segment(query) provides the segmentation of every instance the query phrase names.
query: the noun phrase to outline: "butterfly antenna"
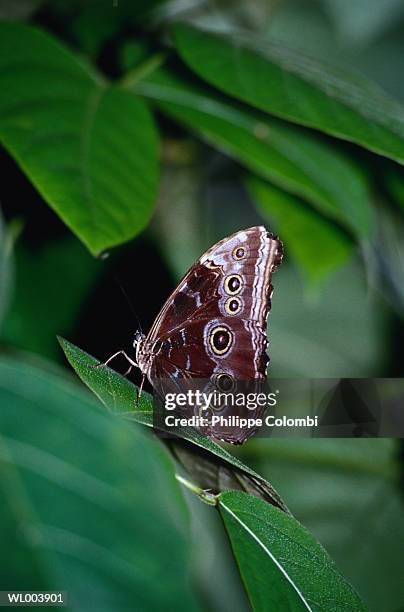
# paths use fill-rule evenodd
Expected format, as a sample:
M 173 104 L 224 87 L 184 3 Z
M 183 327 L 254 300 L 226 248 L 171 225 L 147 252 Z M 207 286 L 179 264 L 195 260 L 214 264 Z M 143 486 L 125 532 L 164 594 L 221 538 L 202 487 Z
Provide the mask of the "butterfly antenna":
M 126 291 L 121 283 L 115 275 L 114 279 L 116 283 L 120 289 L 136 321 L 138 328 L 143 335 L 143 330 L 138 316 L 128 295 Z

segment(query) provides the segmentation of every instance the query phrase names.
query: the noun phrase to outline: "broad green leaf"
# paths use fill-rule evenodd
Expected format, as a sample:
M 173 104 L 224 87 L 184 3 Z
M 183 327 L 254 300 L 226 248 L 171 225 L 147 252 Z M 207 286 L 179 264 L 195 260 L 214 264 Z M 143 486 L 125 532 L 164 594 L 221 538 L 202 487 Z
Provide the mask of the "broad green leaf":
M 269 376 L 276 377 L 360 377 L 379 376 L 385 366 L 386 359 L 390 359 L 391 347 L 386 341 L 385 331 L 388 321 L 384 304 L 378 295 L 368 287 L 362 264 L 356 261 L 349 262 L 334 273 L 327 281 L 316 299 L 306 293 L 299 272 L 288 264 L 286 254 L 284 262 L 272 279 L 274 289 L 271 312 L 268 322 L 269 353 L 270 357 Z M 316 245 L 309 236 L 302 236 L 300 240 L 305 240 L 316 252 Z M 288 246 L 287 242 L 284 249 L 287 254 Z
M 80 349 L 68 341 L 59 337 L 58 339 L 68 361 L 80 378 L 95 394 L 104 405 L 115 413 L 130 417 L 133 416 L 137 422 L 149 426 L 153 426 L 153 397 L 146 392 L 142 392 L 141 396 L 137 399 L 138 388 L 127 379 L 110 368 L 101 364 L 98 360 Z
M 229 491 L 220 495 L 218 507 L 229 537 L 254 612 L 273 610 L 281 612 L 336 610 L 358 611 L 367 609 L 357 594 L 341 575 L 324 549 L 306 529 L 291 517 L 258 499 L 240 492 Z
M 4 223 L 2 215 L 0 210 L 0 329 L 3 329 L 3 321 L 8 309 L 11 298 L 14 272 L 14 262 L 12 261 L 11 246 L 11 241 Z
M 343 155 L 326 142 L 322 142 L 307 130 L 291 126 L 258 112 L 247 109 L 217 93 L 215 96 L 205 88 L 177 75 L 163 66 L 139 81 L 137 77 L 133 84 L 130 72 L 123 82 L 127 88 L 155 102 L 162 111 L 201 135 L 207 142 L 228 154 L 264 178 L 269 179 L 277 185 L 308 200 L 328 216 L 336 218 L 360 236 L 368 234 L 372 227 L 372 215 L 369 192 L 365 177 L 354 161 Z
M 16 244 L 14 256 L 15 262 L 15 289 L 0 336 L 2 341 L 13 346 L 53 359 L 61 357 L 56 337 L 57 333 L 72 334 L 81 307 L 95 283 L 101 269 L 101 264 L 93 258 L 78 240 L 71 235 L 61 240 L 43 245 L 42 248 L 30 249 L 20 242 Z
M 270 227 L 281 234 L 288 253 L 301 269 L 313 289 L 346 261 L 352 253 L 353 244 L 340 229 L 316 213 L 300 200 L 259 179 L 251 177 L 247 181 L 247 187 L 259 211 L 265 219 L 271 221 Z
M 185 609 L 196 609 L 196 604 L 190 588 L 187 536 L 187 517 L 181 492 L 175 480 L 171 462 L 158 444 L 135 427 L 101 409 L 96 401 L 63 378 L 15 360 L 0 358 L 0 449 L 1 541 L 10 544 L 1 551 L 1 589 L 67 590 L 70 609 L 82 609 L 84 601 L 90 601 L 93 609 L 107 611 L 129 609 L 153 610 L 176 607 L 180 600 Z
M 66 49 L 44 32 L 19 24 L 1 24 L 0 29 L 0 139 L 47 202 L 94 254 L 130 239 L 144 228 L 151 216 L 157 188 L 157 136 L 150 112 L 144 102 L 122 89 L 111 87 Z
M 105 366 L 95 367 L 100 362 L 63 338 L 58 339 L 69 362 L 83 382 L 93 391 L 106 407 L 130 420 L 152 427 L 153 423 L 153 397 L 143 391 L 140 398 L 137 402 L 137 387 L 116 372 Z M 277 505 L 287 512 L 288 510 L 277 493 L 269 483 L 218 444 L 189 427 L 182 430 L 176 430 L 176 435 L 206 452 L 207 461 L 218 460 L 219 467 L 216 471 L 217 476 L 223 475 L 223 479 L 218 478 L 216 482 L 223 483 L 223 488 L 230 488 L 232 469 L 236 473 L 232 482 L 238 481 L 242 488 Z M 190 467 L 189 457 L 186 459 L 181 457 L 180 460 L 185 468 Z M 220 472 L 220 465 L 225 465 L 227 471 Z M 175 453 L 179 459 L 179 454 Z
M 265 475 L 270 474 L 274 486 L 282 486 L 282 491 L 296 518 L 300 521 L 319 539 L 345 576 L 358 590 L 371 610 L 394 612 L 404 607 L 404 584 L 402 578 L 402 543 L 404 539 L 404 523 L 402 519 L 404 506 L 400 484 L 400 458 L 398 441 L 383 439 L 333 439 L 295 440 L 292 445 L 289 440 L 261 439 L 252 440 L 250 444 L 242 449 L 241 457 Z
M 382 4 L 377 0 L 343 0 L 336 2 L 332 0 L 319 0 L 319 3 L 303 2 L 299 0 L 289 0 L 277 7 L 265 29 L 265 36 L 276 43 L 294 49 L 311 58 L 317 58 L 321 64 L 326 61 L 328 65 L 338 65 L 360 73 L 368 78 L 397 99 L 403 101 L 402 58 L 404 50 L 404 40 L 400 26 L 392 29 L 385 18 L 388 14 L 393 15 L 394 9 L 390 12 L 388 5 L 395 3 L 403 5 L 401 0 L 384 0 Z M 345 19 L 340 21 L 340 28 L 330 13 L 344 12 Z M 330 6 L 328 11 L 322 3 Z M 382 29 L 387 26 L 386 32 Z
M 200 76 L 219 89 L 264 111 L 292 122 L 307 126 L 355 143 L 404 164 L 404 113 L 402 107 L 375 85 L 360 75 L 332 67 L 307 57 L 301 53 L 277 44 L 251 38 L 240 32 L 231 37 L 216 32 L 203 30 L 184 24 L 178 24 L 174 29 L 175 44 L 183 60 Z

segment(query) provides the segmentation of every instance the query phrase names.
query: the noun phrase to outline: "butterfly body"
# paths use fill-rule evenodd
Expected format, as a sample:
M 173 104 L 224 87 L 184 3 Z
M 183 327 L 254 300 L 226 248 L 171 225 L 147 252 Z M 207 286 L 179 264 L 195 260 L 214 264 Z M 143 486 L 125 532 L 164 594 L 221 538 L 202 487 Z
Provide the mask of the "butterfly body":
M 266 353 L 267 343 L 267 316 L 271 306 L 272 289 L 271 276 L 282 260 L 283 248 L 281 241 L 263 227 L 259 226 L 238 232 L 214 245 L 191 267 L 164 305 L 147 336 L 138 336 L 135 341 L 137 365 L 156 390 L 162 381 L 172 382 L 190 379 L 202 379 L 210 382 L 218 388 L 231 386 L 235 381 L 265 381 L 269 358 Z M 208 435 L 218 437 L 215 432 L 209 431 Z M 227 440 L 241 443 L 236 434 L 236 440 Z

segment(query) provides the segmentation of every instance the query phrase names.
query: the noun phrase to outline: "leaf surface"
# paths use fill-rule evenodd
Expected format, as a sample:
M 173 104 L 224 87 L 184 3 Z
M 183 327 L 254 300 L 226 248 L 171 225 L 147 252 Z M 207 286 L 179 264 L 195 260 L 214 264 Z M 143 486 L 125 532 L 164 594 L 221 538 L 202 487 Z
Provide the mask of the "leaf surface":
M 252 606 L 255 611 L 276 610 L 280 612 L 296 612 L 304 610 L 318 611 L 329 610 L 345 610 L 358 611 L 367 609 L 354 590 L 341 575 L 324 549 L 306 529 L 290 516 L 256 498 L 240 492 L 229 491 L 220 495 L 218 507 L 229 537 Z
M 189 583 L 189 551 L 187 539 L 187 514 L 171 462 L 160 446 L 138 429 L 104 411 L 95 400 L 62 377 L 18 361 L 0 358 L 0 491 L 2 515 L 0 526 L 3 556 L 1 577 L 2 589 L 62 590 L 68 591 L 68 606 L 78 610 L 91 597 L 91 606 L 98 610 L 174 608 L 179 600 L 192 610 L 197 608 Z
M 278 494 L 270 484 L 220 445 L 192 428 L 175 429 L 176 436 L 192 444 L 185 444 L 185 448 L 180 449 L 174 453 L 183 465 L 193 476 L 197 476 L 197 470 L 193 469 L 192 464 L 200 466 L 202 461 L 206 467 L 200 469 L 201 486 L 211 486 L 215 481 L 218 492 L 224 488 L 230 488 L 237 483 L 239 487 L 263 498 L 289 512 Z M 96 367 L 100 362 L 63 338 L 58 339 L 69 362 L 83 382 L 87 385 L 108 408 L 130 420 L 152 427 L 153 423 L 153 399 L 150 394 L 143 392 L 137 401 L 137 387 L 113 370 L 106 366 Z M 202 453 L 200 461 L 194 457 L 191 461 L 192 451 L 192 445 L 196 446 L 195 453 Z
M 0 27 L 0 85 L 2 92 L 0 103 L 0 137 L 5 147 L 29 177 L 44 199 L 94 254 L 130 239 L 144 228 L 150 219 L 156 195 L 158 170 L 157 135 L 151 115 L 145 103 L 122 89 L 110 86 L 69 51 L 44 32 L 21 24 L 3 23 Z
M 185 24 L 177 24 L 174 28 L 174 39 L 179 54 L 192 70 L 215 87 L 268 113 L 298 124 L 313 128 L 359 145 L 404 164 L 404 113 L 401 105 L 361 75 L 324 64 L 301 53 L 281 45 L 251 38 L 240 32 L 231 37 L 214 31 L 204 30 Z
M 283 189 L 306 199 L 326 215 L 337 219 L 359 236 L 367 235 L 372 229 L 373 219 L 366 176 L 354 161 L 314 135 L 307 130 L 287 124 L 243 106 L 194 82 L 181 77 L 166 67 L 161 67 L 132 84 L 130 72 L 124 82 L 129 89 L 146 97 L 155 103 L 161 111 L 188 127 L 209 143 L 235 159 L 263 178 L 268 179 Z

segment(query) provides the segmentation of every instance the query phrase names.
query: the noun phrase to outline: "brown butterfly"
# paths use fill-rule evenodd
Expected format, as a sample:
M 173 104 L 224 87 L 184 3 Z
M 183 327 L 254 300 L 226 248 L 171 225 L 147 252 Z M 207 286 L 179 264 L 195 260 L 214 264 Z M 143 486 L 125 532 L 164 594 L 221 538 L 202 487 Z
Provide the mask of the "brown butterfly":
M 138 367 L 156 391 L 162 391 L 162 381 L 172 383 L 172 388 L 183 380 L 198 379 L 209 382 L 218 389 L 224 391 L 233 389 L 237 381 L 265 381 L 269 359 L 267 355 L 267 318 L 271 305 L 272 290 L 271 275 L 282 261 L 283 251 L 282 242 L 263 227 L 259 226 L 240 231 L 222 240 L 209 249 L 190 269 L 167 300 L 146 336 L 138 332 L 135 337 L 136 360 L 132 360 L 122 350 L 112 356 L 106 363 L 119 354 L 123 354 L 131 364 Z M 236 427 L 224 428 L 208 427 L 203 433 L 217 439 L 240 444 L 252 433 Z

